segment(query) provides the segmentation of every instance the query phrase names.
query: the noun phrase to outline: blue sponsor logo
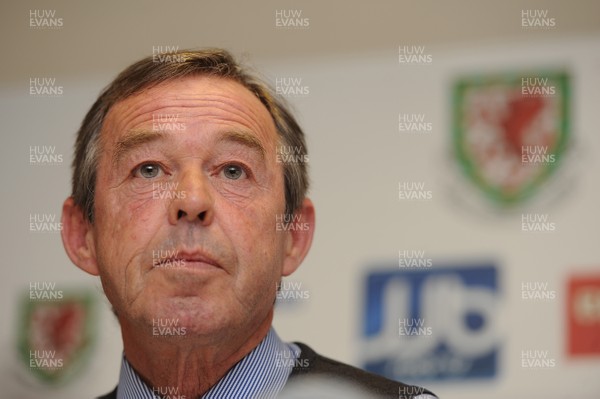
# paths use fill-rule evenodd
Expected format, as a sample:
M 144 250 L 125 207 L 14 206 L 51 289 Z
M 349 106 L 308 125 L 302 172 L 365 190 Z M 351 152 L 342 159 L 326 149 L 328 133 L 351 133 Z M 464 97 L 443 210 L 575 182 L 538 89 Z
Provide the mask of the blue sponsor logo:
M 488 263 L 461 267 L 449 267 L 404 270 L 392 269 L 371 272 L 366 279 L 366 302 L 364 310 L 363 368 L 395 380 L 408 381 L 430 379 L 444 380 L 494 377 L 497 372 L 499 337 L 497 325 L 498 283 L 496 266 Z

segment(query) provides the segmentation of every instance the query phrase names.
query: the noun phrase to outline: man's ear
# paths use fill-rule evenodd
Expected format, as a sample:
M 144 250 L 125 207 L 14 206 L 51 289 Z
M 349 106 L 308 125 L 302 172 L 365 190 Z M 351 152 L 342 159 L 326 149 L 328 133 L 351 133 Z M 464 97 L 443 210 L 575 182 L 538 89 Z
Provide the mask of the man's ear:
M 300 208 L 296 210 L 288 228 L 286 232 L 287 236 L 286 241 L 286 250 L 282 274 L 283 276 L 287 276 L 293 273 L 299 266 L 310 249 L 315 229 L 315 211 L 313 203 L 309 198 L 305 198 Z
M 63 244 L 68 256 L 74 264 L 88 273 L 96 276 L 99 274 L 93 242 L 93 233 L 90 222 L 84 216 L 83 210 L 76 204 L 72 196 L 64 201 L 62 212 L 62 229 L 61 233 Z

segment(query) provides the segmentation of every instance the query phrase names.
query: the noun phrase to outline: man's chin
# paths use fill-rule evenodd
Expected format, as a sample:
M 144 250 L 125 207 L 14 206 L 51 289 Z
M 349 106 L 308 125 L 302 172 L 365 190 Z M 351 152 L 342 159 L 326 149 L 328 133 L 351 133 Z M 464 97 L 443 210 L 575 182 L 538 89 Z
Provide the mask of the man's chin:
M 216 304 L 206 300 L 196 297 L 172 297 L 156 301 L 145 318 L 144 324 L 150 328 L 152 335 L 162 337 L 209 337 L 217 336 L 231 327 L 231 323 L 227 316 L 228 312 Z

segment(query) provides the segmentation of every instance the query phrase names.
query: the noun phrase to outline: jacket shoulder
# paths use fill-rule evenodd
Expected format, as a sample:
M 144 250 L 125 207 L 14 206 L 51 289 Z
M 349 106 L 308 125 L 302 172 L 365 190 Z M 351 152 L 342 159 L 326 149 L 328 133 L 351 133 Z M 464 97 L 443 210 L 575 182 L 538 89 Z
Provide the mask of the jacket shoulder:
M 426 389 L 416 386 L 408 385 L 401 382 L 391 380 L 387 378 L 329 358 L 320 355 L 307 345 L 302 343 L 294 342 L 302 351 L 290 376 L 290 382 L 306 378 L 315 377 L 322 377 L 324 381 L 329 381 L 333 380 L 340 384 L 349 384 L 361 388 L 371 394 L 378 398 L 408 399 L 427 394 L 435 398 L 436 396 Z
M 117 395 L 116 397 L 117 391 L 117 387 L 115 387 L 115 389 L 111 392 L 105 395 L 99 397 L 96 399 L 116 399 Z

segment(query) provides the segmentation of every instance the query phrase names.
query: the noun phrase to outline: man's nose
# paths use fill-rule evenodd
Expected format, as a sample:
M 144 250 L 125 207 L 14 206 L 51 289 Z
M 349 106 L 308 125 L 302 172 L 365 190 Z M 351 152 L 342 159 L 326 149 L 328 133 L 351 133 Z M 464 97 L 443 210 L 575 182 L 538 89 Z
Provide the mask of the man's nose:
M 176 224 L 183 219 L 192 222 L 198 221 L 203 225 L 208 225 L 212 222 L 213 216 L 213 196 L 210 187 L 210 183 L 207 176 L 205 176 L 202 170 L 194 169 L 190 169 L 183 172 L 177 182 L 178 183 L 179 195 L 176 196 L 170 205 L 169 214 L 169 223 Z

